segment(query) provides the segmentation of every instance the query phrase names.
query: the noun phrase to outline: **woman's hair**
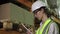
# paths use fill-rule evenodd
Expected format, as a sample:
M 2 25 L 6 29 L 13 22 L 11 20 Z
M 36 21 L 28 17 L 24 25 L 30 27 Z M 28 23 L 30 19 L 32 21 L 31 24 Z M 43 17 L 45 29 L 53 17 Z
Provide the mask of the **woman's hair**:
M 39 10 L 44 9 L 44 13 L 48 16 L 46 17 L 50 17 L 52 15 L 56 17 L 58 16 L 53 13 L 55 12 L 52 12 L 47 8 L 44 6 L 40 7 L 42 8 L 37 9 L 34 11 L 33 12 L 34 14 L 38 12 Z
M 44 9 L 44 13 L 48 16 L 46 17 L 49 17 L 53 14 L 48 10 L 49 9 L 45 7 L 40 7 L 42 8 L 39 10 Z
M 49 10 L 48 8 L 44 7 L 41 7 L 41 10 L 43 8 L 44 9 L 44 13 L 48 16 L 46 17 L 50 17 L 53 16 L 57 18 L 57 16 L 54 11 Z

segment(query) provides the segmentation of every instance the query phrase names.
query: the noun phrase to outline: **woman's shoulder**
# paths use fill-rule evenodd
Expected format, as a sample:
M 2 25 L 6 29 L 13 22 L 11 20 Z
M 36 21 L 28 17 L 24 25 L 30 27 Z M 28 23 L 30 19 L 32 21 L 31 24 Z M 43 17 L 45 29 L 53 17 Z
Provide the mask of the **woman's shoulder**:
M 58 24 L 56 22 L 52 21 L 50 25 L 51 28 L 58 28 Z

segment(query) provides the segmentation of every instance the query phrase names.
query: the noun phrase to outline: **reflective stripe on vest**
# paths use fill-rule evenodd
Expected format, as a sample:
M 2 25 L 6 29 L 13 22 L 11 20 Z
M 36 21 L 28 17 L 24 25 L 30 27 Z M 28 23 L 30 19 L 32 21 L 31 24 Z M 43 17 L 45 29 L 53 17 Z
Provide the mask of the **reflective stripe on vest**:
M 49 17 L 42 26 L 41 30 L 39 26 L 38 31 L 37 29 L 36 34 L 47 34 L 49 27 L 49 26 L 51 19 Z M 45 33 L 44 31 L 45 29 Z M 46 28 L 47 28 L 47 29 L 46 30 Z

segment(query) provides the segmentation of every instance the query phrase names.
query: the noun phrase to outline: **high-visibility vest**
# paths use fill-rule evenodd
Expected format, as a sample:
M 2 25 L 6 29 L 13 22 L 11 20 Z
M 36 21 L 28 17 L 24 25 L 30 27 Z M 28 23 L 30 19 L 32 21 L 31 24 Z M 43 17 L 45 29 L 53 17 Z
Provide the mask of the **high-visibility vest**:
M 42 26 L 40 30 L 40 26 L 36 32 L 36 34 L 48 34 L 49 25 L 51 24 L 51 19 L 49 17 Z

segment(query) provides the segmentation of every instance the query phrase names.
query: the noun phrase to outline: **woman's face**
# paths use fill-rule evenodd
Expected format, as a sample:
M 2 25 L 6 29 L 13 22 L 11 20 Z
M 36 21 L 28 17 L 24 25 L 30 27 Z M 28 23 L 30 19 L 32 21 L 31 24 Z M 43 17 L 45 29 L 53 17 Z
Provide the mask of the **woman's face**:
M 42 8 L 39 12 L 38 10 L 36 14 L 35 12 L 35 17 L 39 20 L 41 20 L 43 16 L 44 12 L 44 10 Z

